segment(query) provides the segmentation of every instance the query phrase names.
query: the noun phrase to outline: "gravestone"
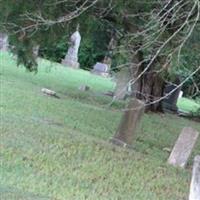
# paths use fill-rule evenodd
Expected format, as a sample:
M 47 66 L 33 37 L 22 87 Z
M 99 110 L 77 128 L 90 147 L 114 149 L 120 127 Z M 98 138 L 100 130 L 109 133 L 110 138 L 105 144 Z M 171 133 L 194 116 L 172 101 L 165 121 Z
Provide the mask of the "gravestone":
M 144 112 L 145 105 L 144 104 L 142 101 L 135 99 L 131 99 L 129 103 L 127 108 L 125 109 L 124 114 L 122 117 L 120 124 L 117 131 L 115 135 L 111 140 L 112 143 L 121 146 L 126 147 L 130 147 L 130 146 L 133 142 L 135 135 L 136 137 L 136 132 L 138 124 L 140 121 L 141 117 Z
M 62 60 L 62 64 L 68 67 L 74 68 L 75 69 L 79 68 L 80 65 L 78 61 L 78 53 L 80 45 L 81 40 L 81 36 L 79 32 L 79 28 L 78 26 L 76 32 L 74 32 L 70 38 L 70 43 L 69 43 L 70 45 L 67 53 L 65 57 L 66 58 Z
M 79 88 L 80 91 L 89 91 L 90 89 L 90 87 L 86 85 L 81 85 Z
M 193 168 L 192 177 L 190 188 L 189 200 L 200 200 L 200 155 L 199 155 L 195 157 L 194 162 Z
M 2 33 L 0 33 L 0 50 L 3 51 L 7 51 L 8 49 L 8 36 L 6 34 Z
M 129 88 L 130 83 L 129 85 L 131 79 L 129 69 L 127 68 L 123 68 L 120 72 L 116 73 L 115 78 L 116 82 L 115 93 L 115 99 L 120 100 L 124 100 L 126 96 L 128 96 L 130 91 L 129 90 L 130 86 Z
M 195 130 L 189 127 L 185 127 L 182 131 L 174 147 L 168 160 L 168 163 L 172 165 L 177 166 L 184 168 L 186 165 L 190 155 L 191 155 L 193 149 L 199 135 L 199 133 Z
M 109 66 L 106 64 L 99 62 L 97 62 L 93 67 L 93 71 L 92 69 L 91 73 L 105 77 L 109 77 Z
M 55 91 L 50 90 L 46 88 L 42 88 L 41 90 L 43 94 L 44 93 L 46 95 L 54 97 L 59 98 L 56 93 Z
M 179 78 L 176 79 L 175 84 L 171 84 L 170 82 L 169 84 L 166 85 L 165 89 L 164 89 L 164 97 L 165 95 L 168 95 L 166 98 L 163 100 L 162 105 L 163 105 L 163 108 L 166 112 L 168 109 L 169 111 L 177 112 L 178 111 L 177 103 L 181 89 L 180 87 L 177 88 L 178 85 L 180 84 L 180 81 Z M 169 93 L 170 95 L 168 95 Z M 171 93 L 171 94 L 170 93 Z
M 40 46 L 38 45 L 37 45 L 33 47 L 33 55 L 36 59 L 38 57 L 39 51 Z
M 178 98 L 179 99 L 181 99 L 183 96 L 183 91 L 180 91 Z

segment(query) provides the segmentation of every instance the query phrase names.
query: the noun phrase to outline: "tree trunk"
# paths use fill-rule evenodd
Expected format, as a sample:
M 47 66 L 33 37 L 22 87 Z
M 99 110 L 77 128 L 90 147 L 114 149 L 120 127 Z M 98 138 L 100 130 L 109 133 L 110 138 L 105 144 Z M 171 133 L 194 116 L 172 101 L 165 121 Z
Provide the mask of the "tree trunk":
M 163 97 L 164 92 L 165 82 L 159 73 L 155 71 L 156 65 L 165 65 L 165 58 L 160 58 L 150 66 L 148 70 L 138 79 L 135 85 L 133 85 L 134 96 L 138 99 L 144 101 L 146 105 L 145 110 L 148 111 L 158 112 L 162 112 L 162 101 L 156 101 L 158 100 L 162 97 Z M 147 67 L 148 63 L 144 63 L 144 59 L 143 54 L 140 50 L 137 55 L 135 59 L 136 64 L 137 63 L 141 63 L 137 68 L 133 67 L 132 78 L 133 80 L 138 78 L 137 77 L 143 72 L 143 70 Z
M 149 71 L 139 80 L 140 84 L 139 86 L 140 86 L 137 90 L 138 93 L 137 98 L 141 100 L 145 101 L 146 105 L 146 111 L 162 112 L 162 101 L 158 101 L 162 96 L 163 98 L 164 88 L 164 82 L 161 77 L 157 74 Z M 156 102 L 157 101 L 159 102 Z

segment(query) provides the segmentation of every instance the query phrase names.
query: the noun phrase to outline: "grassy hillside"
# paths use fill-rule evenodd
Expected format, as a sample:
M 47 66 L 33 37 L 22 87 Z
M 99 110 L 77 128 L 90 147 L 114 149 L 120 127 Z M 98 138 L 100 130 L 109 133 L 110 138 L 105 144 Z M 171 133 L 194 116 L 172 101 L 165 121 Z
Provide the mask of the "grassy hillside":
M 113 146 L 107 142 L 114 134 L 122 114 L 119 108 L 124 105 L 116 103 L 111 107 L 107 106 L 112 100 L 108 97 L 103 97 L 100 93 L 115 88 L 111 80 L 91 75 L 89 72 L 65 68 L 60 65 L 40 60 L 39 65 L 39 71 L 36 75 L 28 73 L 22 67 L 17 68 L 15 62 L 11 56 L 4 52 L 0 56 L 0 74 L 1 92 L 0 101 L 1 121 L 0 128 L 1 132 L 0 139 L 0 194 L 1 200 L 42 199 L 49 200 L 84 199 L 117 200 L 121 199 L 150 200 L 180 200 L 187 199 L 190 179 L 192 157 L 200 151 L 200 140 L 197 144 L 190 160 L 188 168 L 184 170 L 174 168 L 166 164 L 169 153 L 163 150 L 165 147 L 172 148 L 177 137 L 184 126 L 192 126 L 200 131 L 200 124 L 179 118 L 173 115 L 165 115 L 147 114 L 143 117 L 134 146 L 134 151 L 127 150 Z M 40 91 L 43 87 L 55 90 L 61 98 L 59 99 L 44 96 Z M 82 83 L 90 86 L 92 90 L 85 93 L 77 89 Z

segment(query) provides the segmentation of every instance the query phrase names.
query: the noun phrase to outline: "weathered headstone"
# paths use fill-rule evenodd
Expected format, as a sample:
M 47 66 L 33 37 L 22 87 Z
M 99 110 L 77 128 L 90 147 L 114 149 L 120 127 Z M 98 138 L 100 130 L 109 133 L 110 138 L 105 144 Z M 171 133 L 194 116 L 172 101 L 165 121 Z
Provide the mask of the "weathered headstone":
M 199 133 L 195 130 L 194 129 L 189 127 L 185 127 L 182 131 L 174 147 L 168 160 L 168 163 L 174 165 L 174 166 L 178 166 L 184 168 L 186 165 L 190 155 L 191 155 L 193 148 L 196 142 L 199 135 Z
M 127 68 L 123 68 L 120 72 L 116 73 L 115 78 L 116 82 L 115 95 L 115 99 L 119 100 L 123 100 L 128 95 L 129 83 L 131 79 L 129 69 Z
M 80 65 L 78 61 L 78 53 L 80 45 L 81 40 L 81 36 L 79 32 L 79 29 L 78 26 L 76 32 L 73 33 L 70 39 L 70 46 L 64 60 L 62 60 L 62 64 L 69 67 L 76 69 L 79 68 Z
M 8 49 L 8 36 L 6 34 L 2 33 L 0 33 L 0 50 L 3 51 L 7 51 Z
M 80 91 L 89 91 L 90 89 L 90 87 L 86 85 L 81 85 L 79 88 Z
M 103 63 L 98 62 L 93 66 L 93 70 L 91 72 L 94 74 L 99 75 L 105 77 L 109 77 L 109 66 L 108 65 Z
M 190 188 L 189 200 L 200 200 L 200 155 L 199 155 L 195 157 L 194 161 L 193 170 L 191 183 Z
M 135 99 L 131 99 L 129 103 L 127 108 L 125 110 L 124 115 L 123 115 L 119 126 L 117 131 L 115 135 L 111 140 L 111 142 L 117 145 L 123 146 L 125 147 L 129 146 L 128 147 L 133 143 L 134 138 L 136 134 L 137 126 L 139 122 L 144 111 L 144 108 L 145 106 L 143 102 L 139 100 Z
M 54 97 L 59 98 L 56 93 L 55 91 L 50 90 L 46 88 L 42 88 L 41 90 L 43 94 L 44 93 L 46 95 Z

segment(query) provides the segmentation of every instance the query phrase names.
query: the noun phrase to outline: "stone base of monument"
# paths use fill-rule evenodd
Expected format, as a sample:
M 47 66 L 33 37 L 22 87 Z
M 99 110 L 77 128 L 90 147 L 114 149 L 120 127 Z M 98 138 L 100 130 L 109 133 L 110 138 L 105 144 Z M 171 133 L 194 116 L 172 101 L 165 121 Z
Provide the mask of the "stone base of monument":
M 110 76 L 110 74 L 109 73 L 101 72 L 93 70 L 92 69 L 91 73 L 97 75 L 107 78 L 111 77 Z
M 63 59 L 61 63 L 63 63 L 61 64 L 67 67 L 69 67 L 75 69 L 79 69 L 80 65 L 79 63 L 74 61 L 70 60 Z
M 163 101 L 162 103 L 162 107 L 164 112 L 173 113 L 178 113 L 178 109 L 177 105 L 172 105 L 174 104 L 168 103 Z

